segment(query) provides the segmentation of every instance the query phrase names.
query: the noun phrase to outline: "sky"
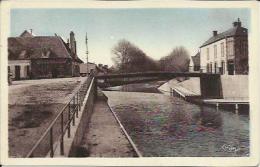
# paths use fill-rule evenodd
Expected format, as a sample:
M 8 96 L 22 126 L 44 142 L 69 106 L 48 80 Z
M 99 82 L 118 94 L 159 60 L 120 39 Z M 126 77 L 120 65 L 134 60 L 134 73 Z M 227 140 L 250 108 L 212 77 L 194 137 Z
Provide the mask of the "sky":
M 164 56 L 167 56 L 176 46 L 184 46 L 192 57 L 198 52 L 199 48 L 206 40 L 212 36 L 212 31 L 215 30 L 222 32 L 232 27 L 233 22 L 240 18 L 243 27 L 248 28 L 250 33 L 250 10 L 245 8 L 229 9 L 213 8 L 209 9 L 205 8 L 201 9 L 181 8 L 170 8 L 128 9 L 96 9 L 93 8 L 89 9 L 11 9 L 11 37 L 19 36 L 24 30 L 32 29 L 33 33 L 38 36 L 54 36 L 55 33 L 60 36 L 66 41 L 69 37 L 70 30 L 74 32 L 77 43 L 77 52 L 79 57 L 86 62 L 86 46 L 85 42 L 86 32 L 88 36 L 89 60 L 91 62 L 113 65 L 111 49 L 117 44 L 120 39 L 126 39 L 140 48 L 149 56 L 157 60 Z

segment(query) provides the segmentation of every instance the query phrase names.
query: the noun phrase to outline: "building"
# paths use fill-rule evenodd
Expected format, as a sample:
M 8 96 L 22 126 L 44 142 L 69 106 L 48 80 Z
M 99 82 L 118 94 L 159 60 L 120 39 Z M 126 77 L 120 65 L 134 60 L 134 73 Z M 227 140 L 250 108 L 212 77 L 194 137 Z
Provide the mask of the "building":
M 193 66 L 191 67 L 192 69 L 192 71 L 200 71 L 200 53 L 199 51 L 196 55 L 191 57 Z
M 109 73 L 108 65 L 98 64 L 97 69 L 98 74 L 105 74 Z
M 242 24 L 239 19 L 233 23 L 233 27 L 224 32 L 220 33 L 214 30 L 212 35 L 200 48 L 200 67 L 203 72 L 220 73 L 226 75 L 244 74 L 248 74 L 248 32 L 246 28 L 242 27 Z
M 26 30 L 18 37 L 12 37 L 8 38 L 8 71 L 12 73 L 12 78 L 16 80 L 25 79 L 48 78 L 65 77 L 80 76 L 79 65 L 83 62 L 77 57 L 76 46 L 76 41 L 73 32 L 70 32 L 70 38 L 66 44 L 61 37 L 55 34 L 55 36 L 37 36 L 33 35 L 33 33 Z
M 85 76 L 90 73 L 92 72 L 96 72 L 97 70 L 97 65 L 95 63 L 87 62 L 89 63 L 84 63 L 80 64 L 80 74 L 81 76 Z

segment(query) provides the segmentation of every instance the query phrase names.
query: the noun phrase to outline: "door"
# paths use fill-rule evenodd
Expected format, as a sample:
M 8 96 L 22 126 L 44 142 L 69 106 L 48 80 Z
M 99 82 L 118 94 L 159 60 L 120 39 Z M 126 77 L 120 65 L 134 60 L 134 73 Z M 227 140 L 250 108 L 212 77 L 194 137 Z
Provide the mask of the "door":
M 30 66 L 26 66 L 26 77 L 30 78 Z
M 225 62 L 223 60 L 221 63 L 221 74 L 224 74 L 225 72 Z
M 15 78 L 16 80 L 20 80 L 20 66 L 15 66 Z
M 210 63 L 210 73 L 212 73 L 213 72 L 212 67 L 212 63 Z
M 214 70 L 216 74 L 218 72 L 217 67 L 217 63 L 215 61 L 214 66 Z
M 228 75 L 234 75 L 234 63 L 232 62 L 228 62 Z
M 58 71 L 55 66 L 52 68 L 52 76 L 53 78 L 57 78 L 58 74 Z

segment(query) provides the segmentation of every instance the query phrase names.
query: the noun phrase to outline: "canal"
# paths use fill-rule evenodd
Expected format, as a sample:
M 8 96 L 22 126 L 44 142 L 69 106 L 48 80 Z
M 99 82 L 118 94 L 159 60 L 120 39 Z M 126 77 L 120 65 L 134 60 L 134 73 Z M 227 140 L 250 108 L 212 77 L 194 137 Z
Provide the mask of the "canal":
M 134 84 L 110 88 L 112 91 L 104 91 L 109 100 L 108 101 L 111 107 L 117 114 L 121 122 L 143 156 L 148 157 L 152 156 L 173 157 L 195 157 L 193 156 L 213 157 L 249 156 L 249 118 L 248 114 L 235 114 L 235 112 L 224 109 L 217 109 L 213 107 L 195 105 L 187 102 L 179 98 L 160 93 L 157 88 L 162 83 L 156 82 L 142 84 Z

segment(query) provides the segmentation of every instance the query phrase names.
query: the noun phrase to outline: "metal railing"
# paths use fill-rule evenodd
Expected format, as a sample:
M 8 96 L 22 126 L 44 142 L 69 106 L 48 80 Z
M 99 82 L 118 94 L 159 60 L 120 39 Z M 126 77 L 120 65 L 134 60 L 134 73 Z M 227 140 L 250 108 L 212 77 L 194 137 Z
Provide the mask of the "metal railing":
M 89 87 L 91 83 L 94 78 L 91 74 L 83 83 L 73 95 L 69 102 L 67 103 L 55 118 L 52 122 L 47 129 L 29 152 L 26 157 L 45 157 L 47 156 L 54 157 L 54 152 L 55 150 L 59 145 L 60 149 L 60 155 L 64 155 L 64 138 L 66 135 L 69 139 L 71 136 L 71 126 L 75 126 L 75 119 L 78 118 L 79 113 L 85 97 L 88 91 Z M 90 92 L 93 93 L 93 91 Z
M 216 67 L 216 69 L 214 68 L 215 69 L 211 68 L 213 69 L 208 68 L 205 66 L 189 66 L 189 72 L 194 72 L 203 73 L 218 74 L 223 74 L 223 68 L 221 67 Z

